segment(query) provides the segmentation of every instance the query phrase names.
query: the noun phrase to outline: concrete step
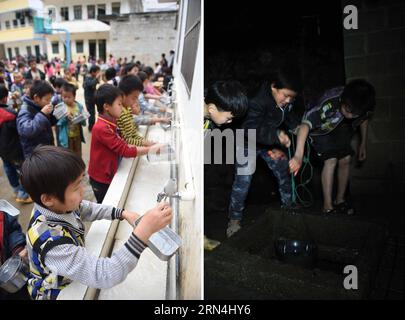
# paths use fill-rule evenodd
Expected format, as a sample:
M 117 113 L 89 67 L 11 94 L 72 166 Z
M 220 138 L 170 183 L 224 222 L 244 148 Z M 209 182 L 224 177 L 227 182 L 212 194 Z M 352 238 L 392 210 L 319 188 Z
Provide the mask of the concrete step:
M 368 222 L 343 216 L 329 217 L 308 214 L 296 215 L 286 214 L 273 209 L 267 211 L 242 229 L 230 238 L 222 242 L 220 246 L 212 252 L 205 252 L 205 276 L 206 288 L 205 292 L 207 298 L 235 298 L 276 299 L 359 299 L 367 297 L 375 275 L 382 247 L 385 229 Z M 288 257 L 291 264 L 283 263 L 277 260 L 273 241 L 281 236 L 292 239 L 315 241 L 318 248 L 317 260 L 308 259 L 304 256 Z M 346 275 L 343 273 L 344 265 L 354 265 L 358 268 L 359 284 L 359 290 L 353 291 L 344 290 L 343 281 Z
M 359 299 L 357 292 L 345 290 L 343 286 L 343 276 L 330 272 L 319 270 L 310 270 L 282 263 L 276 260 L 263 258 L 259 256 L 242 251 L 224 244 L 216 250 L 205 254 L 205 297 L 208 299 Z

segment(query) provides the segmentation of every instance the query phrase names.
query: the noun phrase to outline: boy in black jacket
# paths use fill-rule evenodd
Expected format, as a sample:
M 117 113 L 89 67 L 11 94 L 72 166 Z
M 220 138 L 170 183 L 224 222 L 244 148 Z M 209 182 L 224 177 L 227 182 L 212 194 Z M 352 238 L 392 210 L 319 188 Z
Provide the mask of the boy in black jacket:
M 4 169 L 5 172 L 16 196 L 16 201 L 20 203 L 32 203 L 32 201 L 28 194 L 25 192 L 19 180 L 19 172 L 24 159 L 19 137 L 16 126 L 16 113 L 13 108 L 7 105 L 8 91 L 3 83 L 0 87 L 0 156 L 3 161 Z
M 94 64 L 89 70 L 89 74 L 84 80 L 83 85 L 84 91 L 85 103 L 87 110 L 90 114 L 89 121 L 89 131 L 91 131 L 95 122 L 95 94 L 97 85 L 101 76 L 100 67 Z
M 290 140 L 288 136 L 284 131 L 279 129 L 283 122 L 290 130 L 295 130 L 299 124 L 299 120 L 291 113 L 293 105 L 292 104 L 300 88 L 298 72 L 293 68 L 281 68 L 272 82 L 263 84 L 258 94 L 249 103 L 248 112 L 243 124 L 243 129 L 252 129 L 256 131 L 256 141 L 255 150 L 248 150 L 248 143 L 245 142 L 243 149 L 237 146 L 237 152 L 244 152 L 244 156 L 248 156 L 252 153 L 263 158 L 278 180 L 279 190 L 281 197 L 282 207 L 288 208 L 292 205 L 291 177 L 288 168 L 288 159 L 284 156 L 275 158 L 269 150 L 276 148 L 275 150 L 290 146 Z M 233 184 L 229 207 L 229 216 L 230 220 L 228 225 L 227 236 L 230 237 L 241 228 L 240 222 L 242 218 L 245 202 L 256 165 L 255 159 L 250 159 L 244 164 L 236 163 L 236 169 L 235 178 Z M 277 151 L 279 155 L 284 153 Z

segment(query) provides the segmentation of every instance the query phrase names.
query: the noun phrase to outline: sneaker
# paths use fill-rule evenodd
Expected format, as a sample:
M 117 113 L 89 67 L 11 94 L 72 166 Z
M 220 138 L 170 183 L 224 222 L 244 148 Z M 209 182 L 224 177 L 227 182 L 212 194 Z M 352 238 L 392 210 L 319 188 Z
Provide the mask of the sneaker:
M 17 195 L 16 198 L 16 202 L 21 203 L 28 204 L 33 202 L 33 201 L 29 195 L 25 192 L 20 190 Z
M 334 205 L 336 209 L 339 213 L 350 215 L 354 215 L 355 214 L 355 210 L 351 204 L 345 201 L 344 202 L 337 204 Z
M 338 213 L 338 211 L 335 207 L 331 209 L 322 209 L 322 214 L 327 215 L 333 215 Z
M 16 198 L 16 202 L 20 203 L 27 204 L 33 203 L 33 201 L 29 195 L 28 198 Z
M 241 225 L 240 220 L 233 220 L 231 219 L 228 224 L 228 226 L 226 232 L 228 238 L 230 237 L 241 229 Z
M 219 241 L 214 240 L 207 238 L 204 234 L 204 250 L 211 251 L 215 249 L 220 243 Z
M 19 186 L 17 187 L 13 187 L 14 196 L 17 197 L 19 190 L 20 192 L 20 187 Z

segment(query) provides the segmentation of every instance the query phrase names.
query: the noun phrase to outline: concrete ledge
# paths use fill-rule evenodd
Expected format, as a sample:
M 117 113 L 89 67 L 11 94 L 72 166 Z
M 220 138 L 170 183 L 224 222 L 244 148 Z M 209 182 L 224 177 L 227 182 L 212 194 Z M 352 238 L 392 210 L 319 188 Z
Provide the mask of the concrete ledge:
M 118 170 L 114 178 L 104 199 L 103 204 L 106 204 L 118 207 L 124 206 L 133 177 L 139 161 L 138 157 L 134 158 L 123 158 L 120 163 Z M 93 222 L 86 236 L 86 248 L 88 253 L 100 257 L 106 257 L 110 255 L 114 242 L 115 235 L 118 225 L 118 221 L 100 220 Z M 90 288 L 78 282 L 73 282 L 60 292 L 57 300 L 92 300 L 96 298 L 98 289 Z M 140 134 L 145 135 L 147 131 L 147 127 L 140 127 Z
M 119 299 L 136 300 L 140 299 L 145 300 L 157 300 L 166 299 L 167 262 L 162 261 L 154 255 L 150 249 L 146 249 L 142 254 L 135 269 L 131 271 L 123 282 L 112 288 L 100 290 L 98 299 L 103 300 L 114 300 Z M 157 194 L 162 191 L 166 182 L 170 177 L 170 167 L 169 162 L 150 162 L 144 157 L 140 157 L 137 169 L 131 180 L 131 184 L 128 189 L 125 204 L 126 210 L 137 212 L 142 215 L 149 209 L 156 205 Z M 133 229 L 125 220 L 119 223 L 113 239 L 114 245 L 113 251 L 118 249 L 129 237 Z M 149 126 L 148 140 L 152 140 L 162 142 L 162 140 L 171 136 L 170 131 L 165 132 L 160 126 Z

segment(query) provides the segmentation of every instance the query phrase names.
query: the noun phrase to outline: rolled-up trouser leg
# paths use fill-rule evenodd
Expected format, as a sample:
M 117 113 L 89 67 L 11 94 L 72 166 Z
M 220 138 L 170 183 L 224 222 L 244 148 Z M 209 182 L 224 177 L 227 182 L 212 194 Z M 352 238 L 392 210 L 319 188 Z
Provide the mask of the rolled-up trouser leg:
M 273 159 L 268 155 L 266 150 L 259 150 L 259 154 L 266 162 L 268 166 L 275 176 L 277 178 L 279 186 L 279 190 L 281 198 L 282 206 L 287 206 L 291 205 L 292 201 L 292 188 L 291 175 L 289 172 L 288 159 L 284 159 L 276 160 Z
M 245 206 L 245 202 L 256 167 L 256 150 L 251 150 L 252 157 L 249 158 L 245 164 L 241 164 L 236 161 L 235 166 L 235 176 L 233 184 L 230 198 L 229 211 L 229 219 L 236 220 L 241 220 L 243 215 L 243 211 Z M 247 147 L 244 148 L 245 155 L 249 155 Z M 240 150 L 237 146 L 237 153 L 239 149 Z

